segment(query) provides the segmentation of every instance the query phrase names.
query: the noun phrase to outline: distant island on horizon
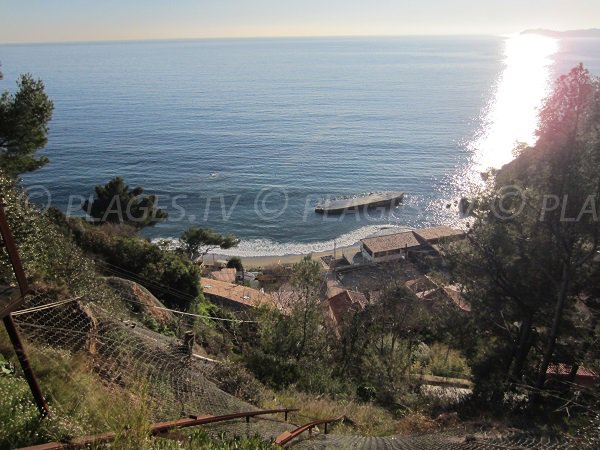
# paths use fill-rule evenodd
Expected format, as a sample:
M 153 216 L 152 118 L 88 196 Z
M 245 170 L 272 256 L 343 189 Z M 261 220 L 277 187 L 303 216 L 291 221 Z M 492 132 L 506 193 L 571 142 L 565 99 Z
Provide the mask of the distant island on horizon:
M 545 29 L 529 29 L 522 32 L 521 34 L 537 34 L 552 37 L 583 37 L 600 38 L 600 28 L 594 28 L 590 29 L 574 30 L 560 31 Z

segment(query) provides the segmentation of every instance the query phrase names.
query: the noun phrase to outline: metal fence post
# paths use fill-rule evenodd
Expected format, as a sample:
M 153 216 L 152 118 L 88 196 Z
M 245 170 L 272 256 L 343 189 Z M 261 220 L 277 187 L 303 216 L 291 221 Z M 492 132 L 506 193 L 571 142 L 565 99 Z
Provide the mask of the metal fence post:
M 13 319 L 10 313 L 2 319 L 27 382 L 31 391 L 38 409 L 42 416 L 49 416 L 49 408 L 38 382 L 34 372 L 30 364 L 24 347 Z M 19 302 L 23 301 L 25 297 L 29 292 L 29 288 L 19 255 L 17 247 L 12 235 L 4 209 L 4 203 L 0 199 L 0 232 L 19 287 L 21 296 Z M 12 306 L 17 308 L 18 303 Z

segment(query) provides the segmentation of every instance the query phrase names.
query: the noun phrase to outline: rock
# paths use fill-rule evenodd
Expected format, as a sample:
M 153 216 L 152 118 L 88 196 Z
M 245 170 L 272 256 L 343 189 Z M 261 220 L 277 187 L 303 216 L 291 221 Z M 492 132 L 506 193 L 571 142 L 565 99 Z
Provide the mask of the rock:
M 456 412 L 452 412 L 450 413 L 443 413 L 439 415 L 436 419 L 436 422 L 443 426 L 450 426 L 455 425 L 460 422 L 460 421 Z
M 153 318 L 161 325 L 165 326 L 174 322 L 174 316 L 170 311 L 166 310 L 163 304 L 149 291 L 144 287 L 133 281 L 116 277 L 107 277 L 106 280 L 110 287 L 111 287 L 126 300 L 129 301 L 135 312 L 140 312 Z

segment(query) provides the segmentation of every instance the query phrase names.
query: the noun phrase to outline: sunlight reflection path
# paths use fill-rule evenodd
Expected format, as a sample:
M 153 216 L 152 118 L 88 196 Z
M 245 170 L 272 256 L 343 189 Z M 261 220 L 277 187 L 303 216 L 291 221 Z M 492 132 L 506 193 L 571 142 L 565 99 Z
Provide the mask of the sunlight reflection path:
M 511 36 L 507 39 L 505 49 L 505 67 L 499 78 L 495 94 L 483 114 L 482 127 L 480 132 L 468 146 L 473 155 L 469 170 L 471 182 L 478 178 L 480 173 L 490 168 L 498 168 L 510 161 L 517 142 L 533 145 L 536 141 L 535 133 L 538 123 L 538 113 L 544 99 L 549 95 L 552 85 L 552 72 L 553 56 L 558 50 L 558 40 L 551 38 L 532 34 Z

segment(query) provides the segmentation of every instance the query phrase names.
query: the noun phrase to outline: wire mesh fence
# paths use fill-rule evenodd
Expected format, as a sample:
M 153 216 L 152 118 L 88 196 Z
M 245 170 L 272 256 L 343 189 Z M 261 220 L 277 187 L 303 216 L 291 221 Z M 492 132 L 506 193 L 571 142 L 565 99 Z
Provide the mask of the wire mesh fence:
M 210 378 L 215 362 L 195 356 L 191 347 L 178 338 L 166 336 L 148 329 L 125 309 L 110 302 L 91 302 L 82 297 L 73 297 L 59 300 L 46 293 L 30 295 L 20 309 L 14 313 L 14 318 L 36 370 L 43 375 L 49 373 L 56 377 L 63 377 L 69 389 L 46 391 L 54 412 L 64 415 L 71 414 L 75 404 L 81 405 L 98 406 L 94 398 L 113 399 L 115 409 L 124 402 L 141 402 L 150 419 L 157 421 L 210 414 L 217 415 L 257 410 L 254 406 L 222 391 Z M 551 449 L 583 448 L 582 441 L 556 440 L 518 433 L 501 436 L 483 435 L 469 437 L 446 433 L 406 436 L 372 437 L 340 435 L 325 435 L 317 431 L 313 436 L 306 435 L 294 443 L 293 447 L 318 449 L 331 448 L 383 449 L 475 449 L 528 448 Z M 207 425 L 205 429 L 213 434 L 228 433 L 237 436 L 258 434 L 268 439 L 273 439 L 282 432 L 291 430 L 295 427 L 273 417 L 248 423 L 243 420 Z M 93 377 L 95 392 L 90 393 L 81 378 Z M 107 431 L 111 421 L 105 421 L 105 430 L 96 425 L 94 432 Z M 106 409 L 106 415 L 112 414 L 109 403 L 104 402 L 100 406 Z
M 111 415 L 111 406 L 117 409 L 130 402 L 140 403 L 151 421 L 170 420 L 189 416 L 220 415 L 258 410 L 258 408 L 219 389 L 211 379 L 215 362 L 197 355 L 189 344 L 175 337 L 166 336 L 148 329 L 143 324 L 121 307 L 112 307 L 111 303 L 100 304 L 78 297 L 56 300 L 46 294 L 30 295 L 20 309 L 14 313 L 14 319 L 36 371 L 40 373 L 43 387 L 54 412 L 66 417 L 73 412 L 73 407 L 107 407 L 106 416 Z M 294 427 L 274 418 L 255 419 L 251 425 L 239 421 L 222 426 L 208 426 L 216 432 L 227 431 L 252 435 L 257 433 L 272 439 L 280 433 Z M 43 385 L 48 373 L 52 378 L 63 377 L 66 389 L 53 389 Z M 115 423 L 108 420 L 91 428 L 87 432 L 107 431 Z M 112 406 L 106 399 L 114 399 Z

